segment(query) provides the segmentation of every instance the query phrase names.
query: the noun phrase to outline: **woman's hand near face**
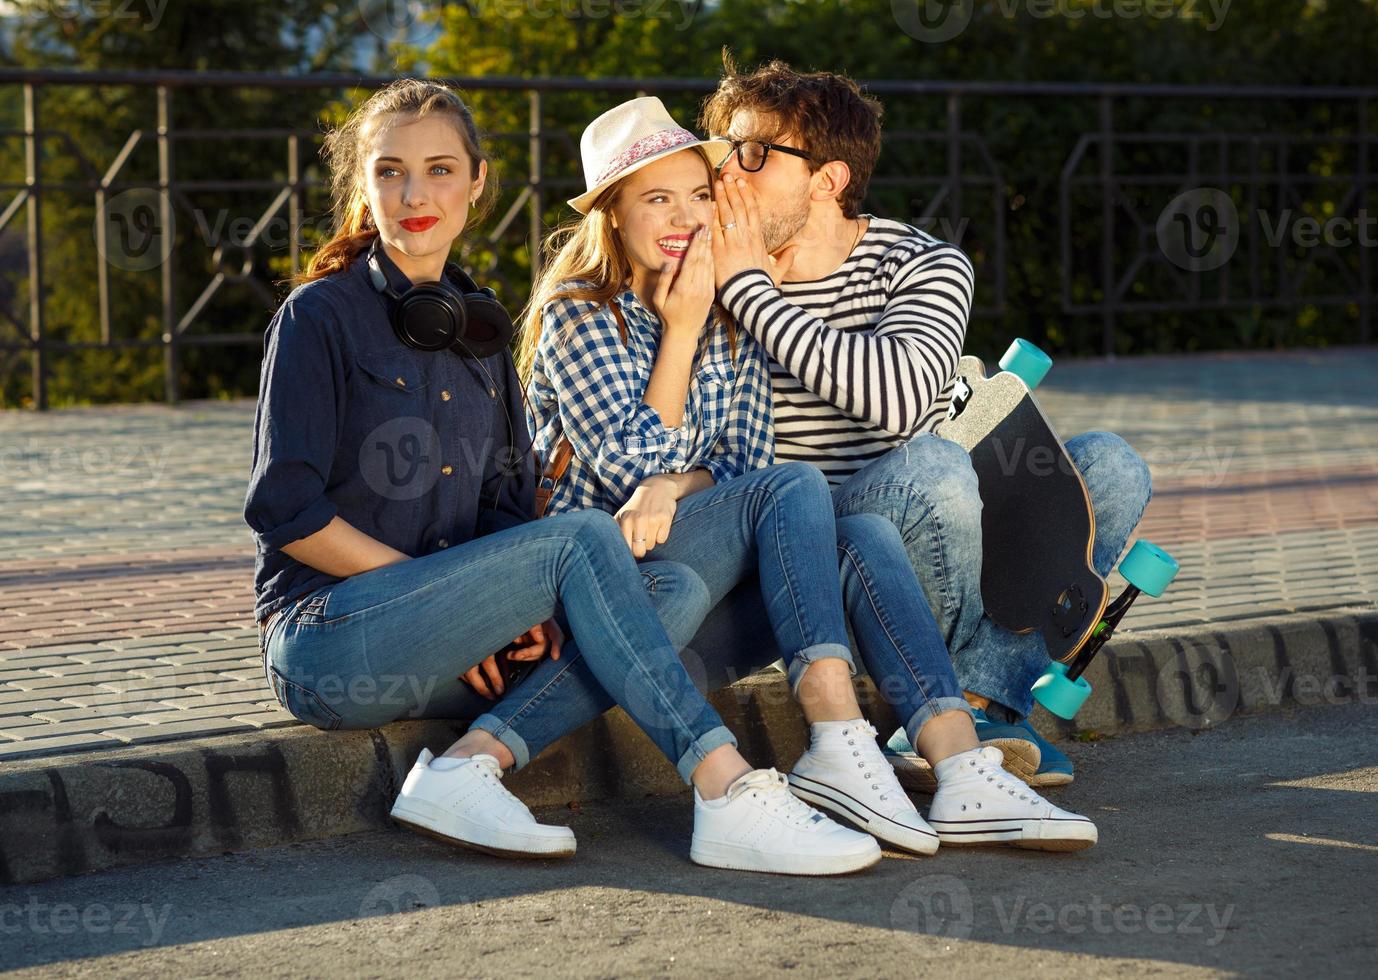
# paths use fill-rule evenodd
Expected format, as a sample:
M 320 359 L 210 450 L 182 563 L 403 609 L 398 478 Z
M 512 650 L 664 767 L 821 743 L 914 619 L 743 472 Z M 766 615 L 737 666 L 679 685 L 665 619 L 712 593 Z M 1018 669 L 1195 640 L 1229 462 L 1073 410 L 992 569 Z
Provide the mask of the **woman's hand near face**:
M 667 334 L 686 335 L 697 338 L 704 328 L 715 296 L 713 265 L 713 254 L 707 226 L 700 226 L 695 232 L 676 270 L 674 262 L 667 261 L 662 266 L 654 297 L 654 306 Z
M 766 271 L 778 287 L 792 267 L 799 245 L 789 245 L 773 255 L 766 250 L 760 212 L 755 193 L 747 181 L 730 174 L 717 179 L 715 203 L 717 218 L 711 242 L 714 255 L 714 272 L 718 288 L 743 271 L 758 269 Z
M 639 485 L 628 501 L 614 516 L 634 557 L 640 559 L 668 538 L 676 511 L 679 492 L 674 481 L 658 474 L 648 478 Z

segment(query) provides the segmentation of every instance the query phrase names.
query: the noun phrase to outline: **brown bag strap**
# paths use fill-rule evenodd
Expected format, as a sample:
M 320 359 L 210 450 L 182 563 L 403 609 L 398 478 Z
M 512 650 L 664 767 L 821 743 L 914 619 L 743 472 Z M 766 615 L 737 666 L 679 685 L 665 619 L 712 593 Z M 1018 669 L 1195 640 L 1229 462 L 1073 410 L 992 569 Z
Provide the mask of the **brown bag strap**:
M 566 473 L 574 457 L 574 449 L 568 437 L 562 437 L 551 457 L 535 492 L 536 500 L 535 517 L 543 517 L 556 486 Z M 623 346 L 627 346 L 628 334 L 625 319 L 615 296 L 611 301 L 611 307 L 618 325 L 620 338 Z

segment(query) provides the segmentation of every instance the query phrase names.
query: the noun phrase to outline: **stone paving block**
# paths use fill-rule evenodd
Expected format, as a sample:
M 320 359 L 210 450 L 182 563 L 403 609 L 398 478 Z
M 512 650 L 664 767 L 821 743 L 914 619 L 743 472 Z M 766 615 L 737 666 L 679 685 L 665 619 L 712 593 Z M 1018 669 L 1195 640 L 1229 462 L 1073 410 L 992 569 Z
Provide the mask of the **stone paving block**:
M 52 710 L 58 710 L 72 707 L 64 702 L 56 700 L 32 700 L 27 702 L 11 704 L 0 704 L 0 728 L 8 720 L 15 717 L 26 717 Z
M 157 659 L 160 654 L 160 649 L 156 647 L 145 647 L 131 650 L 119 650 L 112 648 L 103 649 L 95 652 L 82 652 L 71 655 L 70 659 L 87 663 L 120 666 L 127 662 Z
M 112 649 L 104 644 L 90 643 L 80 643 L 76 644 L 56 642 L 45 645 L 41 642 L 35 642 L 26 647 L 27 651 L 35 655 L 54 656 L 61 656 L 72 655 L 77 657 L 90 652 L 104 651 Z
M 128 717 L 153 724 L 165 724 L 179 721 L 232 716 L 240 713 L 255 714 L 277 706 L 273 699 L 260 697 L 254 700 L 234 701 L 221 701 L 203 706 L 180 709 L 159 705 L 160 710 L 147 710 L 129 713 Z
M 111 645 L 123 650 L 127 650 L 145 646 L 171 646 L 175 647 L 185 645 L 190 646 L 206 638 L 208 634 L 203 632 L 179 632 L 136 639 L 111 641 Z
M 101 686 L 111 692 L 126 693 L 173 688 L 185 688 L 193 684 L 202 684 L 215 683 L 224 679 L 216 673 L 198 670 L 187 670 L 183 669 L 169 675 L 148 677 L 133 674 L 125 675 L 113 682 L 103 682 Z
M 22 653 L 16 652 L 12 654 L 6 651 L 0 651 L 0 671 L 24 669 L 33 670 L 42 670 L 51 666 L 69 664 L 77 661 L 64 657 L 42 656 L 28 656 Z
M 163 699 L 159 702 L 180 709 L 195 709 L 215 705 L 230 705 L 256 703 L 260 701 L 275 701 L 275 696 L 265 681 L 262 685 L 262 695 L 249 691 L 227 696 L 208 695 L 202 694 L 174 696 Z
M 79 706 L 91 706 L 153 701 L 161 702 L 170 697 L 185 695 L 186 689 L 172 684 L 165 687 L 144 689 L 126 692 L 121 691 L 117 692 L 98 688 L 93 691 L 82 691 L 63 696 L 63 700 Z
M 39 670 L 29 669 L 9 669 L 0 671 L 0 682 L 5 683 L 51 679 L 53 675 Z
M 189 685 L 186 690 L 197 693 L 221 695 L 232 694 L 262 689 L 267 683 L 260 677 L 256 682 L 252 680 L 244 681 L 224 681 L 207 684 Z
M 70 687 L 76 684 L 96 685 L 111 681 L 125 680 L 129 676 L 121 671 L 100 671 L 83 675 L 79 678 L 47 676 L 9 681 L 12 685 L 26 690 L 41 691 L 45 689 Z
M 32 712 L 31 717 L 57 723 L 80 720 L 84 718 L 96 719 L 100 718 L 123 717 L 137 718 L 143 715 L 161 711 L 171 712 L 176 710 L 156 701 L 133 701 L 125 703 L 117 703 L 106 705 L 79 707 L 52 702 L 62 706 L 55 709 L 40 709 Z
M 52 756 L 82 750 L 109 747 L 119 747 L 128 743 L 112 736 L 98 733 L 84 733 L 52 738 L 38 739 L 23 741 L 0 741 L 0 760 L 17 760 L 22 758 Z
M 157 679 L 167 683 L 188 683 L 212 681 L 222 676 L 219 671 L 202 666 L 186 667 L 159 662 L 156 666 L 143 667 L 130 671 L 131 681 L 135 678 Z
M 247 723 L 252 725 L 256 728 L 271 728 L 284 727 L 303 724 L 282 708 L 274 708 L 276 709 L 250 714 L 233 715 L 233 720 Z
M 109 664 L 96 662 L 92 663 L 75 662 L 64 666 L 55 666 L 45 669 L 46 673 L 58 677 L 70 677 L 75 680 L 79 679 L 84 681 L 88 677 L 109 672 Z M 141 667 L 154 667 L 160 664 L 158 660 L 143 658 L 120 661 L 118 666 L 121 671 L 130 670 Z
M 164 724 L 138 724 L 111 730 L 110 735 L 125 744 L 140 744 L 184 738 L 197 738 L 237 731 L 254 730 L 252 723 L 224 718 L 204 718 Z
M 46 688 L 39 692 L 28 690 L 0 688 L 0 705 L 6 705 L 30 702 L 41 699 L 66 699 L 73 696 L 80 697 L 92 694 L 101 690 L 93 685 L 74 685 L 63 688 Z
M 23 720 L 9 719 L 0 730 L 8 737 L 21 740 L 52 738 L 110 730 L 142 724 L 132 719 L 120 717 L 103 717 L 56 723 L 45 722 L 37 719 Z
M 265 678 L 261 663 L 256 663 L 252 666 L 240 671 L 223 671 L 221 676 L 227 680 L 245 681 L 256 680 L 262 681 Z
M 203 666 L 207 669 L 215 669 L 214 665 L 224 664 L 229 665 L 241 663 L 246 659 L 258 656 L 257 649 L 247 649 L 240 647 L 238 652 L 223 650 L 208 652 L 175 653 L 162 655 L 160 659 L 172 664 L 190 666 L 194 665 Z

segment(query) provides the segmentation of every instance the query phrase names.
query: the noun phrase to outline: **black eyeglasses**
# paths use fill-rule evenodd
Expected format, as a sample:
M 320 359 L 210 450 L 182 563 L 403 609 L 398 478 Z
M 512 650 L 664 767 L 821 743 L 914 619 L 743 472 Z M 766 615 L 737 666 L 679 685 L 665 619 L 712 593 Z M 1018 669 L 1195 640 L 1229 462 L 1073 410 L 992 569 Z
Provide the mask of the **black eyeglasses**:
M 740 166 L 745 172 L 757 172 L 763 167 L 770 151 L 774 150 L 801 158 L 813 163 L 812 155 L 797 148 L 755 140 L 728 140 L 736 155 Z

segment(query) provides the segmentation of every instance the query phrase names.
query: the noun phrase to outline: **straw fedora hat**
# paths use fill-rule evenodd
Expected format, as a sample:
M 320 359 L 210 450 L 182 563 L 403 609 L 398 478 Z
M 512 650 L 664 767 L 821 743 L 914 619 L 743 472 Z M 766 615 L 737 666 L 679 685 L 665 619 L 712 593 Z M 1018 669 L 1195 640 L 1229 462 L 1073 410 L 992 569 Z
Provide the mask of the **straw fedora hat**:
M 690 147 L 703 147 L 714 167 L 720 166 L 733 149 L 726 140 L 702 140 L 677 124 L 658 97 L 648 96 L 630 100 L 600 115 L 583 132 L 580 146 L 587 191 L 566 203 L 582 214 L 587 214 L 600 194 L 618 180 L 667 155 Z

